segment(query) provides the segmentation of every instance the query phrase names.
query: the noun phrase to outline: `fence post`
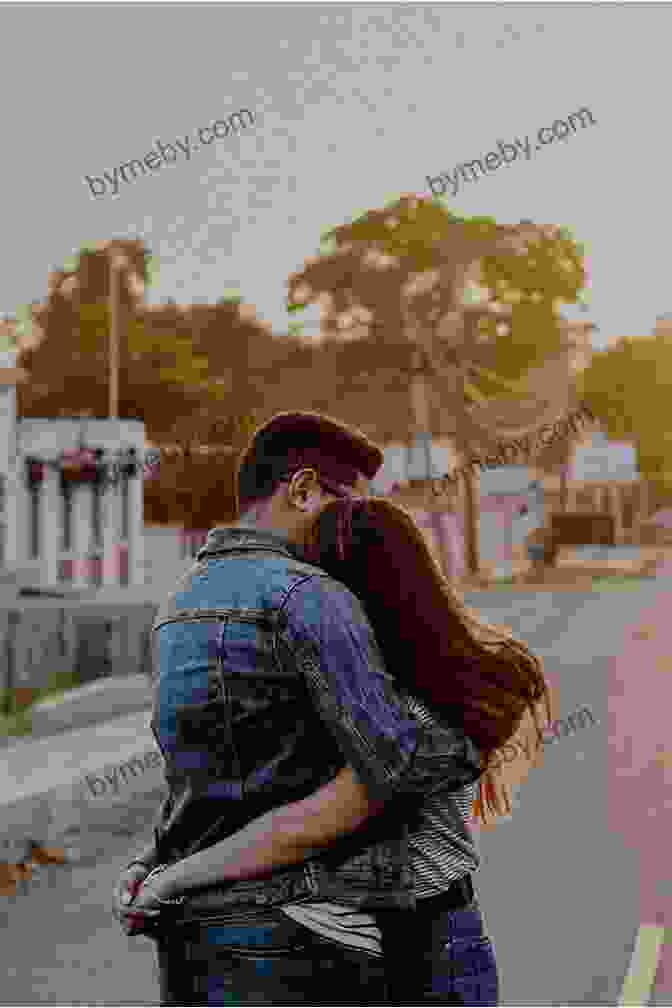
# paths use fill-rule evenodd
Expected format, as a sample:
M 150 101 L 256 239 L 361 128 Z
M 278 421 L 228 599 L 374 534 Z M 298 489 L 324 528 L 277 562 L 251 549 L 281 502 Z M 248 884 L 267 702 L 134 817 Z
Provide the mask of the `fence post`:
M 121 576 L 118 549 L 118 543 L 120 536 L 120 497 L 118 483 L 114 485 L 105 486 L 101 493 L 101 518 L 103 547 L 102 552 L 102 582 L 104 586 L 120 584 Z
M 49 586 L 59 582 L 59 556 L 61 545 L 61 517 L 62 501 L 60 491 L 58 473 L 50 466 L 45 466 L 44 479 L 38 490 L 38 547 L 43 573 L 43 579 Z
M 143 548 L 144 541 L 143 532 L 143 467 L 139 466 L 137 474 L 127 479 L 128 509 L 128 528 L 127 533 L 128 565 L 128 586 L 145 584 L 145 574 Z
M 81 586 L 88 584 L 88 573 L 86 569 L 86 560 L 89 554 L 91 532 L 90 521 L 86 521 L 90 515 L 92 506 L 91 492 L 87 487 L 74 485 L 71 490 L 72 510 L 72 539 L 71 543 L 73 558 L 73 574 L 72 581 L 74 585 Z
M 20 620 L 20 614 L 15 610 L 10 609 L 7 613 L 7 627 L 4 644 L 5 673 L 3 686 L 6 691 L 4 695 L 4 713 L 8 714 L 15 709 L 15 697 L 14 692 L 16 684 L 15 657 L 14 643 L 15 639 L 15 628 Z

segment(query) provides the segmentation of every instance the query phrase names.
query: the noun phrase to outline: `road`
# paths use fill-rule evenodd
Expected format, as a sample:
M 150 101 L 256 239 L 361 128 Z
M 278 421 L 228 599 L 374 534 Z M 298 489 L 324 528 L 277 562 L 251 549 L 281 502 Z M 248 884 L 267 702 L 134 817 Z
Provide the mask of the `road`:
M 506 591 L 467 595 L 467 603 L 478 607 L 485 618 L 510 625 L 543 656 L 551 685 L 559 688 L 560 716 L 586 705 L 598 720 L 546 749 L 544 766 L 530 775 L 512 820 L 481 836 L 483 863 L 475 881 L 496 949 L 501 973 L 501 1004 L 576 1005 L 617 1004 L 641 923 L 672 924 L 672 885 L 663 888 L 671 830 L 661 786 L 669 785 L 672 759 L 655 754 L 665 741 L 664 659 L 672 664 L 672 621 L 668 617 L 672 580 L 667 576 L 633 590 L 599 593 L 518 596 L 515 609 Z M 2 902 L 2 1004 L 158 1004 L 153 942 L 124 936 L 109 912 L 111 892 L 120 868 L 150 835 L 147 831 L 132 838 L 119 838 L 100 863 L 51 869 L 27 893 Z M 672 973 L 664 952 L 651 1004 L 672 1004 Z M 618 771 L 634 768 L 638 776 L 620 776 Z

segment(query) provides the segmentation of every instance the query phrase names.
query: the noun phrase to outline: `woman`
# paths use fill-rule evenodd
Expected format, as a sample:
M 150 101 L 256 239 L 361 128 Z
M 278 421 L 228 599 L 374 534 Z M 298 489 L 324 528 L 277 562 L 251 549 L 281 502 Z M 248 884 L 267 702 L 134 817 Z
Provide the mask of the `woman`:
M 349 588 L 362 601 L 388 670 L 408 697 L 413 714 L 422 720 L 442 719 L 459 725 L 482 751 L 485 763 L 523 727 L 536 727 L 536 749 L 542 741 L 541 706 L 543 701 L 550 722 L 549 696 L 540 661 L 505 631 L 476 621 L 440 571 L 419 528 L 405 510 L 385 499 L 349 499 L 333 501 L 321 514 L 302 558 L 326 571 Z M 417 906 L 410 921 L 404 912 L 390 911 L 369 916 L 326 903 L 284 906 L 284 914 L 327 938 L 331 937 L 378 958 L 384 950 L 391 1003 L 416 1004 L 426 1001 L 491 1005 L 498 1004 L 498 979 L 494 953 L 476 897 L 464 910 L 445 910 L 440 897 L 457 878 L 469 878 L 481 861 L 468 824 L 475 807 L 482 820 L 511 812 L 511 796 L 498 769 L 492 764 L 479 781 L 480 792 L 474 806 L 475 784 L 455 793 L 435 793 L 423 803 L 410 832 L 410 852 L 416 883 Z
M 530 757 L 537 755 L 545 726 L 551 721 L 550 695 L 540 658 L 533 656 L 525 644 L 514 639 L 509 629 L 481 622 L 469 610 L 440 569 L 419 527 L 405 509 L 384 498 L 335 500 L 320 515 L 304 557 L 346 585 L 362 601 L 390 674 L 395 677 L 397 684 L 428 708 L 427 714 L 452 719 L 459 713 L 465 732 L 483 752 L 484 764 L 491 766 L 481 778 L 474 810 L 481 823 L 510 813 L 512 793 L 504 784 L 495 754 L 514 738 L 527 742 L 531 725 L 536 728 L 536 748 L 525 747 Z M 546 712 L 546 722 L 540 722 L 542 702 Z M 412 620 L 403 620 L 404 614 L 412 614 Z
M 468 824 L 473 810 L 481 821 L 488 824 L 493 816 L 510 814 L 513 796 L 492 756 L 518 733 L 528 736 L 531 723 L 536 727 L 536 749 L 540 746 L 545 725 L 540 718 L 542 701 L 546 711 L 546 725 L 551 719 L 549 692 L 540 661 L 502 629 L 482 623 L 471 615 L 438 566 L 418 526 L 404 509 L 383 498 L 364 500 L 340 500 L 328 506 L 319 518 L 305 557 L 346 585 L 362 601 L 385 661 L 386 669 L 411 699 L 411 709 L 419 717 L 453 720 L 458 715 L 466 733 L 483 752 L 485 764 L 492 764 L 479 781 L 479 794 L 474 803 L 474 785 L 456 793 L 436 795 L 425 803 L 409 840 L 419 905 L 409 929 L 403 915 L 377 915 L 390 963 L 401 967 L 390 976 L 392 999 L 408 1003 L 460 995 L 467 1004 L 497 1004 L 498 980 L 493 947 L 487 935 L 477 898 L 466 910 L 434 914 L 432 902 L 457 877 L 478 867 L 479 859 Z M 413 934 L 422 971 L 409 971 L 408 941 Z M 467 968 L 455 971 L 453 960 L 456 953 Z M 407 948 L 404 955 L 395 955 L 395 943 Z

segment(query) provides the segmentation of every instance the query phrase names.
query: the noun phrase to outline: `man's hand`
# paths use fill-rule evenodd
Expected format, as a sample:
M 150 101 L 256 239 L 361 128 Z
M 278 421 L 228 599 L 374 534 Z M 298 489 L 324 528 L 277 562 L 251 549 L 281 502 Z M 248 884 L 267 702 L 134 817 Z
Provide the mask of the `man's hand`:
M 132 911 L 132 904 L 144 880 L 151 869 L 136 862 L 125 869 L 121 874 L 114 892 L 113 913 L 121 925 L 122 929 L 128 936 L 139 933 L 136 921 L 133 920 Z
M 149 925 L 157 920 L 165 905 L 165 900 L 173 900 L 176 895 L 175 884 L 171 874 L 171 870 L 168 866 L 153 876 L 149 876 L 141 882 L 131 906 L 129 913 L 133 918 L 137 918 L 137 926 L 142 925 L 144 919 Z

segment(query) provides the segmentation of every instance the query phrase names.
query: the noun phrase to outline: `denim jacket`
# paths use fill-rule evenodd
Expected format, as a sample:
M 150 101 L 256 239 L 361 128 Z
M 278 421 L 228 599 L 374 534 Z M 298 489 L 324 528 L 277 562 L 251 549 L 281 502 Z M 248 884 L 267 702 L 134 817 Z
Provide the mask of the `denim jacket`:
M 301 551 L 278 534 L 242 525 L 212 529 L 195 563 L 157 613 L 152 641 L 156 683 L 151 727 L 164 756 L 169 793 L 160 810 L 155 833 L 159 861 L 174 861 L 231 835 L 268 810 L 308 797 L 349 763 L 363 781 L 372 800 L 386 802 L 383 811 L 320 856 L 281 874 L 291 880 L 291 899 L 329 899 L 364 909 L 415 906 L 407 843 L 408 825 L 423 798 L 452 781 L 456 789 L 477 779 L 482 772 L 479 749 L 458 729 L 435 723 L 429 728 L 411 715 L 408 702 L 385 671 L 377 642 L 359 600 L 342 584 L 302 559 Z M 249 893 L 249 882 L 231 884 L 234 898 L 237 885 Z M 269 882 L 262 879 L 255 883 L 262 895 Z

